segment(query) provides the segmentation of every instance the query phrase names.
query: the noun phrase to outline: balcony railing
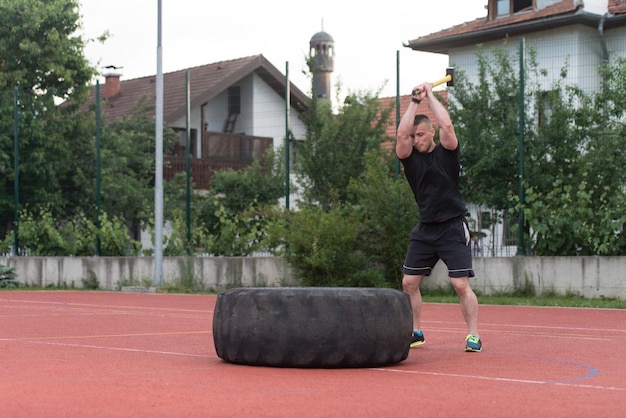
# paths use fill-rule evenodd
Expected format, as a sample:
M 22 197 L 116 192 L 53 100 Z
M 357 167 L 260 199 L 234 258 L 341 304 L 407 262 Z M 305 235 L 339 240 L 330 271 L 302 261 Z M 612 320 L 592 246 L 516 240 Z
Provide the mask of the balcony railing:
M 202 140 L 200 158 L 192 155 L 190 159 L 190 165 L 191 177 L 196 189 L 208 189 L 212 178 L 215 172 L 228 169 L 240 170 L 250 165 L 254 160 L 262 157 L 266 150 L 272 146 L 274 140 L 269 137 L 260 137 L 236 134 L 209 132 L 204 132 Z M 179 146 L 175 155 L 165 155 L 164 174 L 164 180 L 170 180 L 178 173 L 185 173 L 187 169 L 186 164 L 186 155 L 184 147 Z

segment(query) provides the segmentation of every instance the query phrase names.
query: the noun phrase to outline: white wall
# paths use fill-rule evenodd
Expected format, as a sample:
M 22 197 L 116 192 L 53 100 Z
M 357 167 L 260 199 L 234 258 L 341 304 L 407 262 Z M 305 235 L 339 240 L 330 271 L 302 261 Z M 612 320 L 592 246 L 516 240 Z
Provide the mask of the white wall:
M 614 53 L 620 56 L 626 56 L 626 28 L 617 28 L 619 29 L 614 29 L 605 33 L 605 37 L 607 41 L 607 48 L 609 49 L 609 53 Z
M 270 137 L 274 138 L 274 148 L 282 146 L 286 131 L 285 122 L 285 104 L 284 97 L 279 96 L 273 89 L 258 76 L 254 73 L 253 87 L 252 94 L 254 107 L 253 133 L 257 136 Z M 296 137 L 300 139 L 304 138 L 306 130 L 295 109 L 291 106 L 290 111 L 289 128 Z
M 237 83 L 241 90 L 241 113 L 237 119 L 233 132 L 252 136 L 269 137 L 273 138 L 273 144 L 275 148 L 282 146 L 286 131 L 285 126 L 285 105 L 284 98 L 279 95 L 256 74 L 251 74 Z M 204 115 L 209 131 L 222 132 L 228 116 L 228 92 L 226 89 L 204 106 Z M 289 128 L 297 139 L 305 138 L 306 129 L 304 124 L 301 120 L 297 111 L 291 106 L 289 118 Z M 201 124 L 202 120 L 201 107 L 191 108 L 190 123 L 190 129 L 197 129 L 198 135 L 198 148 L 201 143 L 200 139 L 203 128 Z M 172 125 L 181 128 L 185 128 L 185 117 L 182 117 Z M 195 153 L 200 156 L 200 148 Z
M 602 49 L 599 35 L 595 28 L 579 25 L 566 27 L 524 35 L 527 64 L 530 57 L 529 53 L 533 48 L 537 53 L 538 70 L 547 70 L 547 75 L 525 74 L 527 84 L 531 82 L 537 82 L 542 89 L 547 90 L 556 82 L 560 80 L 560 73 L 562 69 L 567 68 L 566 84 L 576 85 L 588 92 L 597 91 L 599 83 L 598 69 L 602 62 Z M 466 75 L 470 84 L 477 84 L 479 80 L 477 53 L 476 47 L 466 47 L 451 51 L 449 58 L 450 66 L 456 67 Z M 505 49 L 511 57 L 515 74 L 519 74 L 518 54 L 519 54 L 520 37 L 511 37 L 505 42 L 501 40 L 486 43 L 482 45 L 481 53 L 491 61 L 493 60 L 493 51 L 497 49 Z M 611 35 L 612 45 L 618 43 L 620 39 Z
M 223 132 L 225 122 L 228 117 L 228 92 L 224 91 L 217 96 L 206 105 L 204 109 L 205 113 L 205 120 L 208 124 L 208 130 L 215 132 Z

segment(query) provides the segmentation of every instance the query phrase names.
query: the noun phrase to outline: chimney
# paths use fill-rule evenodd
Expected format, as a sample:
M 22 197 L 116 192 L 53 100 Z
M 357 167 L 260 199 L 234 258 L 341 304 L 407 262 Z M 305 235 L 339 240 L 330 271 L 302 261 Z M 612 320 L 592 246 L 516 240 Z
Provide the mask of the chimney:
M 120 80 L 121 74 L 115 73 L 109 73 L 104 75 L 105 79 L 104 93 L 103 95 L 104 99 L 112 97 L 120 93 L 121 88 L 121 84 Z

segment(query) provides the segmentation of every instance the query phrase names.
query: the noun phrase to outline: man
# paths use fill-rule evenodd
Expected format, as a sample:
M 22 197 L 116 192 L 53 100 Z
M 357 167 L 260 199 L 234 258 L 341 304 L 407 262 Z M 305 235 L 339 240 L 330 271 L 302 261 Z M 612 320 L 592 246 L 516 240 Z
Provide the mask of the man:
M 464 205 L 459 190 L 459 145 L 452 122 L 446 109 L 433 94 L 432 83 L 426 82 L 414 89 L 411 102 L 398 127 L 396 153 L 403 165 L 405 174 L 419 208 L 420 219 L 410 233 L 410 242 L 403 268 L 403 289 L 410 297 L 413 314 L 413 331 L 411 347 L 422 345 L 425 341 L 420 321 L 422 302 L 420 285 L 425 276 L 429 275 L 439 258 L 447 265 L 449 278 L 459 298 L 461 311 L 469 331 L 465 341 L 465 351 L 480 352 L 483 346 L 478 333 L 478 300 L 470 285 L 469 278 L 474 276 L 470 245 L 470 237 L 465 214 L 467 210 Z M 420 100 L 427 100 L 439 129 L 439 143 L 434 142 L 435 130 L 428 116 L 416 114 Z

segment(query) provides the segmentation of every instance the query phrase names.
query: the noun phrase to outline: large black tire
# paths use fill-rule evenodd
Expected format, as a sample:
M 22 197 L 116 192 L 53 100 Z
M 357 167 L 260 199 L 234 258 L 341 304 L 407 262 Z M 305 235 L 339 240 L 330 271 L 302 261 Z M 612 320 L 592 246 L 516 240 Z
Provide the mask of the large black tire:
M 325 288 L 306 287 L 302 288 L 234 288 L 218 294 L 213 321 L 213 336 L 217 355 L 226 362 L 245 365 L 304 368 L 341 368 L 376 367 L 394 364 L 406 359 L 408 355 L 412 329 L 412 312 L 408 295 L 398 290 L 378 288 Z

